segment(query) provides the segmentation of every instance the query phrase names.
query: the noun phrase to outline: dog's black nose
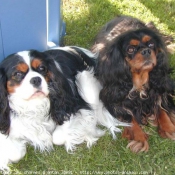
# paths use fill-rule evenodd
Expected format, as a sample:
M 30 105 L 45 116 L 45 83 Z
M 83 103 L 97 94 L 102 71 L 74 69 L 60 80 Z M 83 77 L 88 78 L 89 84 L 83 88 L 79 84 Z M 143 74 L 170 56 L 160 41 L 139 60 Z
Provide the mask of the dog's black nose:
M 143 49 L 141 52 L 142 55 L 146 57 L 149 57 L 151 55 L 151 51 L 148 47 L 147 49 Z
M 42 79 L 39 77 L 33 77 L 30 81 L 31 84 L 35 87 L 39 87 L 41 85 Z

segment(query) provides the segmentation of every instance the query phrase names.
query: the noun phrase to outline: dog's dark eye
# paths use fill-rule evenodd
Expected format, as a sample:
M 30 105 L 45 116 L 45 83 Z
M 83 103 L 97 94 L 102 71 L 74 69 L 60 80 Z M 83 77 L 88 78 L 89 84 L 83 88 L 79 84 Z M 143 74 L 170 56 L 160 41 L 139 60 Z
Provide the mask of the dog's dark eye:
M 155 45 L 154 42 L 149 42 L 148 45 L 149 48 L 154 48 Z
M 128 46 L 127 49 L 127 53 L 129 54 L 133 54 L 136 50 L 137 49 L 133 46 Z
M 46 66 L 42 65 L 38 67 L 38 72 L 42 73 L 46 73 L 47 71 L 47 70 Z
M 18 81 L 21 81 L 24 77 L 25 76 L 24 73 L 20 72 L 15 72 L 13 76 L 13 80 L 14 79 Z

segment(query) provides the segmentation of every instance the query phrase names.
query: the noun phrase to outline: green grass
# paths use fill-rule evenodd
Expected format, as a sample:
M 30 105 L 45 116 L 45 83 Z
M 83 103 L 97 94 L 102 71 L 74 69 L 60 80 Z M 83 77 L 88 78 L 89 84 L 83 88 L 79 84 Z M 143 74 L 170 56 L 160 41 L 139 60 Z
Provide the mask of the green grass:
M 85 144 L 79 145 L 74 154 L 68 154 L 64 148 L 64 147 L 55 146 L 55 150 L 49 153 L 41 153 L 30 146 L 28 146 L 28 150 L 26 155 L 19 163 L 11 165 L 12 174 L 66 174 L 104 174 L 102 173 L 111 174 L 137 174 L 162 175 L 173 175 L 175 171 L 175 142 L 165 139 L 159 137 L 155 128 L 146 128 L 150 133 L 149 142 L 150 148 L 147 153 L 143 153 L 135 154 L 126 149 L 127 141 L 121 138 L 121 134 L 119 132 L 117 140 L 113 140 L 107 131 L 105 136 L 99 139 L 97 143 L 91 149 L 87 149 Z M 94 37 L 103 24 L 119 14 L 131 15 L 137 17 L 146 22 L 153 21 L 161 31 L 167 34 L 170 34 L 174 36 L 175 28 L 175 0 L 153 0 L 149 1 L 143 0 L 63 0 L 63 17 L 67 27 L 65 39 L 65 45 L 75 45 L 87 48 L 90 48 Z M 175 56 L 171 56 L 171 66 L 175 67 Z

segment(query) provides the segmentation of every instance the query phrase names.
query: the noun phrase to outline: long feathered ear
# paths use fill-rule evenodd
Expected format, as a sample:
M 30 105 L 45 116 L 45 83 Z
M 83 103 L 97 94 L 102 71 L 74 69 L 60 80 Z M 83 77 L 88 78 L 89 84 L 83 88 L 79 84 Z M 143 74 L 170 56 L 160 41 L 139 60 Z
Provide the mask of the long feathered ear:
M 0 70 L 0 132 L 4 134 L 8 134 L 10 125 L 10 110 L 8 98 L 8 94 L 6 88 L 6 82 L 7 84 L 6 76 L 3 70 L 1 68 Z
M 72 104 L 68 104 L 72 102 L 70 101 L 68 101 L 68 95 L 71 90 L 68 83 L 67 82 L 60 72 L 53 66 L 55 66 L 53 63 L 52 69 L 52 73 L 49 82 L 48 81 L 49 86 L 50 94 L 49 92 L 50 106 L 50 113 L 53 120 L 58 124 L 63 124 L 63 122 L 65 119 L 65 117 L 70 118 L 70 115 L 68 115 L 67 110 L 68 107 L 69 109 L 69 105 L 72 106 Z M 65 89 L 68 93 L 66 95 Z
M 109 43 L 104 50 L 100 53 L 99 58 L 97 65 L 97 68 L 96 73 L 98 78 L 101 82 L 103 86 L 103 88 L 100 93 L 100 98 L 110 112 L 110 113 L 114 114 L 112 103 L 120 102 L 125 98 L 129 91 L 132 87 L 132 80 L 131 73 L 129 69 L 129 66 L 126 61 L 125 58 L 124 53 L 123 55 L 122 50 L 121 46 L 122 46 L 121 40 L 115 39 L 116 40 L 112 42 L 114 43 Z
M 97 66 L 96 73 L 103 85 L 104 85 L 104 83 L 110 84 L 113 83 L 121 83 L 126 81 L 127 82 L 130 78 L 131 80 L 131 74 L 129 70 L 129 67 L 126 62 L 123 54 L 121 48 L 120 42 L 118 41 L 113 41 L 113 43 L 107 45 L 105 49 L 99 55 L 99 59 L 97 63 Z
M 55 66 L 54 60 L 49 66 L 50 74 L 50 79 L 48 83 L 50 92 L 49 94 L 50 104 L 50 113 L 52 118 L 56 123 L 61 125 L 64 121 L 69 119 L 72 113 L 74 113 L 73 114 L 77 112 L 84 102 L 84 101 L 79 99 L 81 98 L 78 94 L 76 87 L 75 86 L 73 81 L 71 85 L 70 85 L 68 80 L 67 79 L 62 73 L 59 69 L 61 69 Z M 86 109 L 86 105 L 85 103 L 85 107 Z
M 161 39 L 159 42 L 158 40 L 158 46 L 157 46 L 159 49 L 157 55 L 157 64 L 155 68 L 150 72 L 150 87 L 153 88 L 154 88 L 162 94 L 162 93 L 167 92 L 169 94 L 175 94 L 173 93 L 174 89 L 174 83 L 172 79 L 170 79 L 170 74 L 172 70 L 171 69 L 169 65 L 169 62 L 166 48 L 165 48 L 163 43 L 161 43 Z

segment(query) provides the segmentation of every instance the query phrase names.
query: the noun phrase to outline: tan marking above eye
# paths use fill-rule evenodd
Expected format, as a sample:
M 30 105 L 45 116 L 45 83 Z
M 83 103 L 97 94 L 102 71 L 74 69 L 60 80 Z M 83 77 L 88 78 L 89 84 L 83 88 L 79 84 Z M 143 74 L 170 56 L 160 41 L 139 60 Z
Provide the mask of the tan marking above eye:
M 26 63 L 19 63 L 16 68 L 18 71 L 26 73 L 24 72 L 27 72 L 29 67 L 28 66 Z
M 37 59 L 33 59 L 31 63 L 31 66 L 35 69 L 37 69 L 42 63 L 42 61 L 36 58 Z
M 142 38 L 142 42 L 145 43 L 151 40 L 151 37 L 147 35 L 146 35 Z
M 139 40 L 133 39 L 129 42 L 129 45 L 138 46 L 140 42 Z

